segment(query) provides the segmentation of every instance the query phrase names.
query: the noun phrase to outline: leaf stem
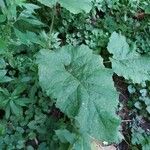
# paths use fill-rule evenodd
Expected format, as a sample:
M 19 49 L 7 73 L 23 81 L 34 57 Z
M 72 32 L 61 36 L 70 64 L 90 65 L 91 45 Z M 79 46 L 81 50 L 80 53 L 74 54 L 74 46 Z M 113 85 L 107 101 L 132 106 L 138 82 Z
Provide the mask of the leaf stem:
M 49 32 L 51 36 L 54 24 L 55 17 L 56 9 L 56 5 L 53 9 L 52 16 L 52 20 L 50 28 L 50 32 Z

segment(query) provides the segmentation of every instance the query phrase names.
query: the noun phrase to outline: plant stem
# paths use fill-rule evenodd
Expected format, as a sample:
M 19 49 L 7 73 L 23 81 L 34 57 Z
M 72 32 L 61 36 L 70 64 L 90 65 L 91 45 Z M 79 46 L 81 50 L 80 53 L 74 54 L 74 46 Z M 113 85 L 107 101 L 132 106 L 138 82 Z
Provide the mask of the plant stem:
M 53 17 L 52 15 L 52 20 L 50 28 L 50 32 L 49 32 L 51 36 L 52 32 L 54 23 L 56 10 L 56 5 L 53 9 L 53 15 L 52 13 Z

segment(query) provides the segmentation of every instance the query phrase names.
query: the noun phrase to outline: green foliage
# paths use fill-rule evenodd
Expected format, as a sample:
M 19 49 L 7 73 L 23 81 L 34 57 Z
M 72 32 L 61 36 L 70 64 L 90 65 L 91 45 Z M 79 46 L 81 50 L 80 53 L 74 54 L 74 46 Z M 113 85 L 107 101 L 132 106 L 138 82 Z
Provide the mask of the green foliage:
M 0 136 L 4 134 L 5 132 L 5 128 L 4 124 L 0 124 Z
M 22 107 L 24 107 L 28 105 L 30 103 L 31 103 L 29 99 L 24 97 L 21 98 L 19 97 L 21 94 L 25 89 L 25 85 L 20 85 L 11 93 L 10 94 L 8 90 L 3 88 L 2 90 L 1 88 L 0 98 L 1 98 L 0 102 L 0 106 L 2 109 L 6 109 L 6 118 L 8 119 L 10 117 L 10 113 L 12 113 L 18 116 L 21 116 L 22 112 Z
M 137 150 L 140 149 L 144 150 L 148 150 L 150 145 L 150 140 L 149 123 L 150 119 L 149 106 L 150 99 L 149 90 L 149 82 L 144 82 L 140 85 L 129 85 L 128 88 L 129 93 L 130 91 L 131 97 L 131 101 L 128 102 L 128 107 L 131 111 L 131 112 L 134 117 L 132 120 L 131 124 L 130 122 L 131 134 L 131 144 L 133 145 L 133 149 Z
M 7 72 L 5 68 L 6 68 L 6 64 L 4 60 L 4 59 L 1 58 L 0 61 L 0 83 L 8 82 L 12 80 L 11 78 L 6 75 Z
M 79 47 L 66 46 L 55 52 L 51 52 L 46 50 L 41 51 L 37 58 L 37 60 L 39 67 L 39 80 L 42 87 L 51 98 L 57 99 L 56 106 L 69 117 L 75 119 L 75 123 L 77 127 L 79 127 L 81 134 L 87 134 L 91 137 L 101 140 L 101 139 L 112 142 L 118 141 L 118 128 L 119 122 L 115 114 L 117 103 L 117 96 L 115 91 L 113 87 L 112 78 L 111 80 L 112 73 L 111 71 L 103 67 L 101 58 L 99 56 L 92 54 L 92 51 L 86 46 L 83 45 Z M 108 135 L 111 133 L 111 136 Z
M 139 145 L 139 148 L 140 146 L 142 150 L 148 150 L 150 146 L 150 134 L 149 133 L 145 133 L 145 131 L 144 130 L 140 128 L 135 128 L 137 129 L 133 128 L 132 129 L 132 144 L 137 145 Z
M 133 101 L 129 102 L 129 107 L 133 108 L 136 113 L 144 118 L 147 118 L 147 120 L 150 120 L 150 111 L 149 113 L 150 99 L 149 89 L 148 86 L 149 88 L 149 83 L 144 83 L 141 87 L 141 85 L 134 86 L 136 85 L 129 85 L 128 89 L 131 95 L 132 99 L 132 100 Z
M 112 78 L 114 72 L 135 83 L 142 83 L 142 81 L 149 80 L 149 56 L 150 52 L 149 47 L 150 32 L 149 27 L 150 22 L 149 17 L 149 1 L 125 0 L 80 0 L 16 0 L 0 0 L 0 150 L 14 150 L 19 149 L 36 150 L 62 150 L 73 149 L 78 150 L 82 149 L 89 150 L 92 140 L 98 140 L 101 142 L 117 143 L 121 137 L 120 128 L 121 124 L 116 114 L 118 105 L 118 94 L 115 89 Z M 135 96 L 133 100 L 129 105 L 133 108 L 133 112 L 149 120 L 149 94 L 148 87 L 143 87 L 137 90 L 137 84 L 136 87 L 131 87 L 132 96 Z M 139 140 L 135 139 L 132 145 L 140 145 L 144 139 Z M 149 134 L 144 132 L 144 137 L 149 138 Z M 136 136 L 133 131 L 132 140 Z M 104 65 L 110 67 L 106 69 Z

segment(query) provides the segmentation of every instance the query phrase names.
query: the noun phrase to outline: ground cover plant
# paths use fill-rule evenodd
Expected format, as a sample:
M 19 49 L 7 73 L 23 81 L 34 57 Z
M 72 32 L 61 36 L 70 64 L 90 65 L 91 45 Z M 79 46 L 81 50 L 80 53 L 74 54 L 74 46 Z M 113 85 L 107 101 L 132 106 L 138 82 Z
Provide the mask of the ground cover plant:
M 150 150 L 150 70 L 149 66 L 150 62 L 150 0 L 62 0 L 0 0 L 0 149 L 5 150 L 83 150 L 99 150 L 103 149 L 110 150 Z

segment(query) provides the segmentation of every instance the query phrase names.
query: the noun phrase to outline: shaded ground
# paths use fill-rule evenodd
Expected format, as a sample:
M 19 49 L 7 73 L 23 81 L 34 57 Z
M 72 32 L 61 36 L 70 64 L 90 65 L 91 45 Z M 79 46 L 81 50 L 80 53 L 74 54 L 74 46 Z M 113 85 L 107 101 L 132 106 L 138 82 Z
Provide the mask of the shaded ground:
M 119 93 L 119 100 L 122 105 L 123 103 L 123 107 L 119 112 L 118 110 L 118 115 L 121 117 L 122 121 L 122 132 L 124 136 L 124 137 L 128 137 L 130 133 L 130 131 L 128 127 L 129 123 L 131 119 L 131 117 L 129 115 L 129 111 L 126 105 L 128 101 L 130 96 L 129 95 L 128 88 L 127 90 L 128 85 L 125 81 L 123 77 L 120 77 L 115 74 L 113 76 L 114 83 L 116 88 Z M 120 150 L 128 150 L 130 149 L 129 146 L 128 142 L 124 140 L 117 146 L 117 149 Z

